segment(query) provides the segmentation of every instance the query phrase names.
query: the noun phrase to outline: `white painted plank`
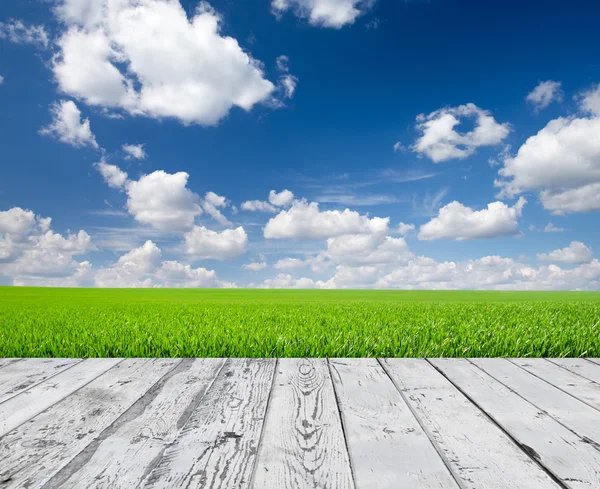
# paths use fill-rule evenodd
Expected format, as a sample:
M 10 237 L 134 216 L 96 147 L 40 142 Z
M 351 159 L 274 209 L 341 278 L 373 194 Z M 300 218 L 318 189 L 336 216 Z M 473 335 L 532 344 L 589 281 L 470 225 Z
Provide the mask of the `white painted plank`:
M 538 408 L 513 392 L 466 359 L 432 359 L 431 362 L 438 368 L 473 401 L 532 455 L 566 486 L 573 489 L 591 489 L 600 487 L 600 452 Z
M 80 362 L 82 359 L 56 358 L 31 358 L 10 364 L 0 370 L 0 403 L 5 401 L 25 390 L 67 369 Z
M 376 359 L 331 359 L 329 363 L 333 382 L 341 413 L 349 451 L 352 470 L 357 489 L 459 489 L 458 485 L 391 380 Z
M 261 444 L 256 464 L 255 477 L 251 487 L 255 489 L 279 489 L 283 488 L 306 489 L 322 488 L 333 489 L 350 489 L 354 487 L 341 421 L 327 364 L 325 359 L 281 359 L 279 362 Z
M 600 365 L 594 363 L 582 358 L 553 358 L 548 360 L 580 376 L 600 384 Z
M 22 359 L 16 358 L 0 358 L 0 369 L 15 362 L 19 361 Z
M 436 444 L 464 488 L 473 489 L 558 489 L 559 485 L 522 450 L 494 423 L 424 359 L 386 359 L 383 364 L 397 386 L 404 394 L 407 402 L 420 420 L 423 427 Z
M 596 443 L 600 448 L 600 412 L 557 388 L 538 378 L 506 359 L 483 358 L 470 360 L 490 375 L 526 399 L 576 433 L 580 436 L 590 440 L 592 444 Z
M 166 447 L 174 442 L 183 425 L 196 407 L 224 364 L 225 359 L 185 359 L 175 372 L 150 395 L 143 402 L 139 402 L 124 415 L 120 417 L 114 425 L 89 446 L 43 488 L 46 489 L 59 488 L 64 489 L 92 488 L 97 489 L 117 489 L 136 488 L 160 458 Z
M 76 391 L 119 363 L 123 359 L 88 359 L 28 389 L 0 404 L 0 437 L 32 418 Z
M 539 358 L 533 359 L 511 359 L 511 361 L 529 372 L 570 395 L 580 400 L 590 406 L 600 411 L 600 384 L 586 379 L 544 359 Z
M 183 428 L 176 441 L 165 451 L 164 455 L 140 487 L 158 489 L 190 489 L 194 488 L 229 489 L 247 489 L 255 461 L 276 363 L 276 359 L 229 359 Z
M 598 364 L 600 365 L 600 358 L 587 358 L 587 360 L 593 363 Z
M 127 359 L 72 394 L 62 401 L 0 439 L 0 460 L 2 460 L 2 473 L 0 480 L 5 479 L 1 489 L 14 489 L 18 488 L 39 489 L 53 476 L 64 467 L 139 399 L 158 381 L 182 361 L 178 359 Z

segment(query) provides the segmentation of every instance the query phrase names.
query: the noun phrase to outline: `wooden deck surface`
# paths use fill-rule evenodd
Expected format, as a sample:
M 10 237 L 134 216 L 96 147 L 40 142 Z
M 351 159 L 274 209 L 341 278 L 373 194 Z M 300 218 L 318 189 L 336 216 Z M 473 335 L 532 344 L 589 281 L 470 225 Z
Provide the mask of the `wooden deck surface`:
M 182 488 L 241 489 L 600 489 L 600 359 L 73 359 L 0 359 L 0 489 Z

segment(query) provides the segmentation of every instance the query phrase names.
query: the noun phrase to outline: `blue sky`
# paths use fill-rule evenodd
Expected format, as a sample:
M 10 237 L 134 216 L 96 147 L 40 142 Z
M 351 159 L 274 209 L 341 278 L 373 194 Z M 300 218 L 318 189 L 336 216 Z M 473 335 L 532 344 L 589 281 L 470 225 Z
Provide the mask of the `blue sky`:
M 600 289 L 598 213 L 600 204 L 600 62 L 597 52 L 597 20 L 600 8 L 590 2 L 504 2 L 500 8 L 483 2 L 360 0 L 284 0 L 191 2 L 172 0 L 14 0 L 0 4 L 0 161 L 0 284 L 78 286 L 406 288 Z

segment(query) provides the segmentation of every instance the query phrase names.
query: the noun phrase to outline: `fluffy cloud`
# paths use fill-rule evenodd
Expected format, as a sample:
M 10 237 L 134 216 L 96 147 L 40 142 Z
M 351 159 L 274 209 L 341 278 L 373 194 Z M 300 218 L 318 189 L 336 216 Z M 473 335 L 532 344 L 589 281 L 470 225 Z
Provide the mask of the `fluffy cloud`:
M 416 229 L 414 224 L 406 224 L 402 222 L 400 222 L 397 231 L 400 235 L 405 236 L 406 236 Z
M 518 235 L 518 224 L 517 219 L 521 214 L 526 201 L 522 196 L 512 208 L 500 201 L 488 204 L 487 209 L 476 211 L 456 201 L 450 203 L 439 210 L 439 215 L 420 227 L 418 235 L 419 240 L 452 239 L 460 241 L 469 240 L 477 238 L 490 238 L 500 236 Z
M 289 258 L 284 258 L 277 261 L 274 266 L 276 269 L 287 270 L 293 270 L 306 267 L 308 264 L 306 260 L 295 258 L 287 257 Z
M 123 171 L 115 165 L 108 164 L 102 160 L 94 165 L 101 174 L 105 181 L 110 187 L 115 188 L 123 188 L 128 181 L 128 177 L 127 173 Z
M 144 149 L 144 144 L 125 144 L 121 146 L 123 150 L 126 154 L 125 159 L 128 160 L 134 159 L 138 160 L 142 160 L 146 158 L 147 154 Z
M 272 189 L 269 194 L 269 201 L 272 205 L 280 207 L 285 206 L 291 205 L 294 198 L 294 194 L 290 191 L 285 189 L 279 193 Z
M 67 26 L 58 41 L 59 53 L 53 61 L 53 72 L 61 90 L 92 105 L 123 110 L 133 115 L 142 115 L 155 118 L 173 117 L 186 124 L 215 125 L 235 106 L 247 111 L 258 103 L 271 101 L 275 86 L 264 77 L 261 64 L 242 49 L 235 38 L 221 35 L 221 17 L 205 2 L 200 2 L 190 20 L 179 1 L 143 0 L 98 0 L 93 2 L 78 0 L 62 0 L 55 9 L 56 16 Z
M 580 108 L 584 111 L 594 115 L 600 118 L 600 84 L 595 84 L 597 85 L 591 87 L 589 90 L 585 91 L 577 96 L 580 102 Z
M 307 19 L 311 25 L 338 29 L 348 24 L 353 24 L 356 19 L 372 6 L 375 0 L 272 0 L 271 5 L 273 13 L 278 17 L 288 10 L 292 10 L 297 17 Z
M 241 226 L 234 229 L 228 229 L 221 232 L 217 232 L 210 230 L 203 226 L 195 226 L 192 230 L 185 235 L 185 249 L 186 253 L 197 259 L 211 259 L 224 260 L 236 258 L 245 253 L 248 240 L 247 234 Z
M 543 228 L 543 232 L 564 232 L 564 228 L 560 228 L 556 226 L 551 222 L 548 222 L 548 223 L 544 229 Z
M 253 271 L 260 271 L 264 269 L 268 266 L 266 262 L 251 262 L 253 263 L 244 264 L 242 268 Z
M 285 288 L 308 289 L 315 288 L 316 284 L 313 280 L 309 278 L 305 278 L 295 279 L 290 275 L 281 273 L 272 279 L 266 279 L 263 284 L 257 288 Z
M 357 212 L 346 209 L 342 211 L 335 210 L 331 211 L 320 211 L 318 202 L 309 203 L 304 200 L 295 200 L 290 210 L 283 210 L 276 216 L 270 219 L 264 229 L 264 237 L 268 239 L 282 239 L 286 238 L 297 239 L 322 239 L 349 234 L 374 233 L 387 231 L 390 218 L 381 218 L 375 217 L 371 219 L 365 215 L 361 215 Z
M 210 215 L 211 217 L 222 225 L 228 227 L 233 225 L 218 209 L 228 207 L 229 203 L 225 197 L 220 196 L 213 192 L 207 192 L 204 200 L 202 204 L 202 207 L 206 213 Z
M 39 25 L 25 25 L 22 21 L 15 19 L 10 19 L 7 23 L 0 22 L 0 39 L 7 39 L 14 43 L 36 45 L 44 47 L 47 47 L 49 43 L 49 37 L 43 26 Z
M 537 254 L 538 260 L 556 262 L 575 264 L 580 264 L 592 262 L 592 250 L 583 243 L 578 241 L 572 241 L 569 246 L 562 249 L 558 249 L 546 254 Z
M 500 197 L 511 197 L 526 191 L 538 191 L 543 206 L 555 214 L 596 210 L 600 210 L 600 140 L 597 136 L 600 131 L 600 117 L 587 118 L 563 117 L 551 121 L 535 135 L 528 138 L 515 155 L 504 158 L 503 166 L 499 171 L 500 179 L 495 181 L 495 185 L 500 188 Z
M 139 222 L 150 225 L 156 229 L 164 231 L 187 231 L 193 229 L 195 217 L 201 214 L 202 210 L 198 202 L 198 196 L 187 188 L 188 174 L 184 172 L 178 172 L 172 175 L 160 170 L 147 175 L 143 175 L 138 181 L 128 181 L 126 188 L 128 197 L 127 204 L 128 211 Z
M 63 100 L 58 103 L 54 103 L 51 107 L 50 111 L 53 117 L 51 124 L 43 128 L 38 132 L 42 135 L 48 135 L 57 139 L 62 142 L 69 144 L 75 147 L 81 147 L 90 146 L 96 149 L 99 147 L 92 132 L 91 132 L 89 119 L 81 120 L 81 112 L 73 101 L 65 101 Z
M 279 212 L 277 208 L 267 202 L 256 200 L 246 201 L 241 204 L 241 209 L 247 211 L 253 211 L 270 212 L 274 213 Z
M 534 90 L 527 95 L 526 100 L 532 104 L 537 111 L 545 108 L 550 105 L 554 101 L 562 101 L 562 96 L 561 83 L 559 82 L 549 80 L 540 82 L 534 89 Z
M 456 107 L 446 107 L 433 112 L 426 116 L 422 114 L 417 117 L 417 129 L 421 132 L 421 136 L 410 149 L 416 152 L 426 156 L 436 163 L 452 159 L 463 159 L 475 153 L 478 147 L 495 145 L 500 143 L 509 135 L 510 127 L 508 123 L 498 124 L 490 113 L 470 103 Z M 455 127 L 461 122 L 460 118 L 475 118 L 475 128 L 471 131 L 464 133 L 456 132 Z

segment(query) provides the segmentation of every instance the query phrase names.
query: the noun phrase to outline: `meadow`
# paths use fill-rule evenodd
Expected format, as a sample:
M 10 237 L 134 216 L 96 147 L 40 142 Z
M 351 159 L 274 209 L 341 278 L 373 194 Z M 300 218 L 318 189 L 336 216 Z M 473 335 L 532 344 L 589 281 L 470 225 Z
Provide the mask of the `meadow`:
M 483 357 L 487 356 L 536 357 L 600 357 L 600 292 L 384 291 L 339 291 L 212 289 L 177 290 L 173 289 L 67 289 L 0 287 L 0 357 L 371 357 Z

